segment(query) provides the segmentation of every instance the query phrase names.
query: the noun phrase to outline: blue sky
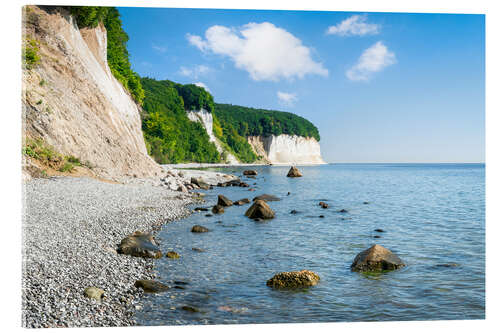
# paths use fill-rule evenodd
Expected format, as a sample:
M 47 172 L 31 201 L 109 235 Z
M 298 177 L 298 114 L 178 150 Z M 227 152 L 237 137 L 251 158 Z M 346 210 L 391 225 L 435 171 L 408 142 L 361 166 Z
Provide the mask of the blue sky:
M 218 102 L 293 112 L 312 121 L 320 129 L 322 154 L 327 162 L 485 162 L 484 16 L 480 15 L 277 11 L 146 8 L 119 8 L 125 30 L 129 35 L 128 47 L 133 69 L 141 75 L 184 83 L 204 84 Z

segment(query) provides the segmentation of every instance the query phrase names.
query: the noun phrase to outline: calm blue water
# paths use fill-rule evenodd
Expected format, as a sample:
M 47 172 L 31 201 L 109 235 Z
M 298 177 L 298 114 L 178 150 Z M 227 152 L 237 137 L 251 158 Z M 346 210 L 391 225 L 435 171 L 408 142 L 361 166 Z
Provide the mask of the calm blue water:
M 205 212 L 192 214 L 189 218 L 165 225 L 158 236 L 164 253 L 173 249 L 181 255 L 180 260 L 160 259 L 157 265 L 159 280 L 170 284 L 175 280 L 188 282 L 184 289 L 173 289 L 163 294 L 146 296 L 144 309 L 135 315 L 140 325 L 212 324 L 307 322 L 414 320 L 481 319 L 485 317 L 485 164 L 339 164 L 300 168 L 305 177 L 295 179 L 285 177 L 289 167 L 256 167 L 259 173 L 256 179 L 247 180 L 257 190 L 253 193 L 244 188 L 216 188 L 208 192 L 204 206 L 215 205 L 217 193 L 234 200 L 266 193 L 281 197 L 282 201 L 269 203 L 277 217 L 266 223 L 257 223 L 243 216 L 249 206 L 229 207 L 221 216 L 205 217 Z M 376 243 L 388 248 L 398 255 L 408 265 L 404 269 L 374 276 L 351 272 L 350 265 L 356 254 Z M 266 281 L 277 272 L 308 269 L 320 274 L 321 280 L 317 286 L 302 291 L 279 291 L 266 287 Z M 189 231 L 195 223 L 205 226 L 213 231 L 205 234 L 194 234 Z M 181 309 L 184 304 L 199 308 L 199 313 L 187 312 Z M 318 201 L 327 201 L 331 208 L 325 210 L 318 206 Z M 240 175 L 243 168 L 220 169 Z M 206 249 L 203 253 L 193 252 L 192 247 Z M 337 213 L 342 207 L 350 212 L 345 214 Z M 297 215 L 289 214 L 292 209 L 300 211 Z M 384 233 L 373 232 L 377 228 L 384 229 Z

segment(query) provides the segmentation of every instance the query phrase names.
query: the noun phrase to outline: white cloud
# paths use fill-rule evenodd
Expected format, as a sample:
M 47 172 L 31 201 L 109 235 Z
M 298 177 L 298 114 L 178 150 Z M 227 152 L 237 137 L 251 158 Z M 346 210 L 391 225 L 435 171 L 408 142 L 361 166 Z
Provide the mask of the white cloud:
M 281 104 L 288 106 L 293 106 L 298 99 L 297 100 L 296 94 L 292 93 L 288 93 L 279 91 L 277 92 L 277 96 Z
M 190 68 L 182 66 L 180 67 L 179 74 L 184 75 L 182 76 L 190 77 L 196 79 L 201 76 L 205 75 L 211 72 L 213 70 L 209 67 L 204 65 L 197 65 Z
M 167 50 L 167 48 L 166 47 L 153 44 L 152 47 L 155 50 L 161 53 L 165 53 Z
M 276 81 L 282 78 L 288 79 L 301 78 L 308 74 L 328 75 L 328 70 L 324 68 L 322 64 L 312 60 L 309 48 L 304 46 L 300 40 L 287 31 L 268 22 L 258 23 L 249 23 L 238 29 L 215 25 L 206 30 L 204 39 L 199 36 L 188 34 L 186 39 L 203 52 L 208 52 L 229 57 L 234 63 L 237 68 L 247 71 L 252 79 L 258 81 L 265 80 Z
M 207 92 L 211 92 L 207 86 L 202 82 L 198 82 L 194 83 L 196 86 L 204 88 Z
M 327 30 L 326 34 L 331 34 L 343 36 L 351 36 L 356 35 L 360 36 L 378 34 L 380 27 L 379 25 L 375 24 L 366 23 L 367 17 L 366 15 L 354 15 L 339 23 L 335 26 L 330 26 Z
M 380 71 L 386 67 L 395 63 L 396 59 L 395 54 L 388 49 L 381 41 L 379 41 L 364 51 L 355 65 L 346 71 L 346 75 L 350 80 L 357 81 L 368 81 L 373 74 Z

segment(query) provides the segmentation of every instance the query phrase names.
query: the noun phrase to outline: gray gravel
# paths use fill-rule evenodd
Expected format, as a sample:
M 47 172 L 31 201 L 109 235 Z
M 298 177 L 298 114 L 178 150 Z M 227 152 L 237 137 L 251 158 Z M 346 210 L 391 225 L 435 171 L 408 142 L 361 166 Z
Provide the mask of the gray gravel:
M 125 326 L 134 325 L 133 312 L 141 308 L 140 301 L 141 290 L 134 287 L 135 280 L 154 278 L 153 259 L 145 259 L 116 254 L 117 245 L 123 238 L 137 230 L 145 232 L 156 231 L 163 224 L 190 214 L 185 205 L 191 202 L 191 196 L 171 191 L 162 186 L 134 184 L 111 184 L 87 178 L 58 177 L 47 179 L 34 179 L 24 184 L 23 239 L 23 262 L 22 321 L 24 327 L 72 327 Z M 83 296 L 85 287 L 95 286 L 104 290 L 106 297 L 101 303 Z

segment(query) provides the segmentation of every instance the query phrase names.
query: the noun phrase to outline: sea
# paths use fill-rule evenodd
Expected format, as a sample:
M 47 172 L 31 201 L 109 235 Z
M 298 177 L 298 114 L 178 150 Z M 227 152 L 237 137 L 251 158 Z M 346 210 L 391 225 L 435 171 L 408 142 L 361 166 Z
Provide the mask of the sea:
M 211 212 L 194 213 L 187 218 L 166 224 L 157 235 L 163 252 L 174 251 L 180 255 L 179 259 L 163 258 L 155 262 L 158 280 L 172 286 L 169 292 L 145 295 L 143 308 L 134 314 L 139 325 L 173 325 L 392 321 L 485 319 L 485 164 L 330 164 L 317 166 L 298 166 L 304 177 L 287 179 L 288 166 L 254 166 L 258 174 L 254 179 L 242 176 L 242 171 L 250 167 L 209 169 L 238 175 L 254 189 L 239 187 L 217 187 L 206 192 L 206 202 L 192 206 L 212 207 L 217 201 L 217 195 L 222 194 L 232 200 L 254 197 L 261 194 L 273 194 L 282 200 L 268 203 L 276 213 L 275 219 L 257 223 L 243 215 L 250 205 L 227 207 L 224 214 L 208 216 Z M 371 274 L 352 272 L 350 266 L 356 255 L 376 243 L 388 248 L 405 262 L 405 268 L 385 273 Z M 266 286 L 266 281 L 278 272 L 309 269 L 320 276 L 320 283 L 310 288 L 295 290 L 276 290 Z M 210 228 L 208 233 L 191 233 L 191 227 L 197 224 Z M 325 210 L 318 205 L 321 200 L 330 206 Z

